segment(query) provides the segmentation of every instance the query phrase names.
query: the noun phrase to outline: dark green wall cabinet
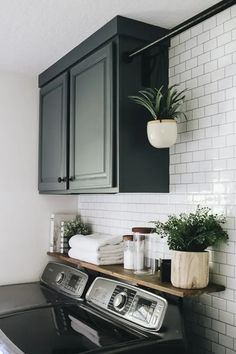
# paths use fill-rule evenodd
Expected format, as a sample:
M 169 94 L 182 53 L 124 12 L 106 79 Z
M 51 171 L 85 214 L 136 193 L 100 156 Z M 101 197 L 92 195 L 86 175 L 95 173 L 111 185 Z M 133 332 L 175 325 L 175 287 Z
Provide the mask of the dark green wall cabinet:
M 134 105 L 127 97 L 134 94 L 142 87 L 168 85 L 168 42 L 163 45 L 135 58 L 130 62 L 125 61 L 125 54 L 153 40 L 166 33 L 164 29 L 118 16 L 62 58 L 39 76 L 40 98 L 39 172 L 39 189 L 40 193 L 57 194 L 133 192 L 169 192 L 169 149 L 155 149 L 148 142 L 146 134 L 146 125 L 149 118 L 141 107 Z
M 105 188 L 112 187 L 112 152 L 113 148 L 112 133 L 112 120 L 113 116 L 112 109 L 113 105 L 112 102 L 113 98 L 112 91 L 113 86 L 112 67 L 112 42 L 73 67 L 70 72 L 71 82 L 71 106 L 70 149 L 70 175 L 74 178 L 70 185 L 70 190 L 81 190 L 91 188 Z
M 39 191 L 60 191 L 66 189 L 66 185 L 63 181 L 67 175 L 67 119 L 68 79 L 67 73 L 65 73 L 43 87 L 40 91 L 40 124 L 39 131 L 40 129 L 39 160 Z

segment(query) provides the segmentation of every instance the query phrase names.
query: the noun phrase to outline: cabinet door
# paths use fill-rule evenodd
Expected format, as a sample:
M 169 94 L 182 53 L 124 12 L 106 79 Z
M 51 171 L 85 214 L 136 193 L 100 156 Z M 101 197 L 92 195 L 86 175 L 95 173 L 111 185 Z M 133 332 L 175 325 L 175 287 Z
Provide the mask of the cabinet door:
M 40 92 L 40 117 L 39 152 L 39 191 L 56 191 L 65 190 L 67 187 L 67 168 L 66 164 L 67 152 L 67 107 L 68 75 L 65 73 L 42 88 Z
M 71 69 L 71 100 L 70 105 L 71 111 L 70 134 L 70 176 L 73 182 L 70 182 L 69 189 L 82 191 L 87 189 L 92 191 L 97 188 L 106 188 L 112 186 L 112 120 L 113 116 L 112 93 L 113 82 L 112 75 L 112 44 L 109 44 L 96 52 Z

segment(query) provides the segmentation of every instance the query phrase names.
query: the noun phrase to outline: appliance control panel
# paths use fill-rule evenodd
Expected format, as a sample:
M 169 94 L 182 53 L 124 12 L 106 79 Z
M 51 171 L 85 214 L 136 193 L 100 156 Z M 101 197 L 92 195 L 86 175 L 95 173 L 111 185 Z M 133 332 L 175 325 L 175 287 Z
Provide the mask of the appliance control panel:
M 67 265 L 55 262 L 49 262 L 46 267 L 41 278 L 41 282 L 45 284 L 49 287 L 59 292 L 67 295 L 73 298 L 77 299 L 81 298 L 88 280 L 88 275 L 84 272 L 78 269 L 71 267 Z
M 100 277 L 97 277 L 90 287 L 86 295 L 86 299 L 89 304 L 106 313 L 121 319 L 124 321 L 128 321 L 137 326 L 147 330 L 157 331 L 161 328 L 167 308 L 167 300 L 157 295 L 131 285 L 117 281 Z

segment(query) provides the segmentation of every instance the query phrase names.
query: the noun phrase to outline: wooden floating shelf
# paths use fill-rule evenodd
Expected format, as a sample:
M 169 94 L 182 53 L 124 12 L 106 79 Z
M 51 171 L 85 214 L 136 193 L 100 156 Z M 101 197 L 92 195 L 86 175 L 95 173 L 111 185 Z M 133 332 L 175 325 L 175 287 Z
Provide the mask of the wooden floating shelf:
M 174 287 L 169 283 L 164 283 L 160 281 L 159 276 L 159 272 L 153 275 L 137 275 L 130 271 L 124 269 L 122 265 L 114 265 L 100 266 L 82 261 L 72 258 L 68 257 L 68 255 L 59 253 L 54 253 L 48 252 L 47 254 L 61 260 L 71 264 L 75 265 L 98 272 L 104 274 L 120 279 L 130 282 L 130 283 L 139 285 L 172 295 L 182 298 L 186 297 L 197 296 L 206 293 L 220 292 L 225 290 L 224 286 L 211 283 L 205 288 L 201 289 L 182 289 Z

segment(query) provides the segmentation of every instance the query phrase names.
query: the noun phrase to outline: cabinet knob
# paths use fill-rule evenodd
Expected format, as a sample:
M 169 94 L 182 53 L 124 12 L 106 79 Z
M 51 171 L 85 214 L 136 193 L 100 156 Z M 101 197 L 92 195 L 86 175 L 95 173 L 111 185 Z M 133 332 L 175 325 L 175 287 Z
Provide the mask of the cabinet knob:
M 67 178 L 65 177 L 61 178 L 63 177 L 58 177 L 58 183 L 66 182 Z
M 74 177 L 70 177 L 69 180 L 70 181 L 74 181 L 76 179 Z

